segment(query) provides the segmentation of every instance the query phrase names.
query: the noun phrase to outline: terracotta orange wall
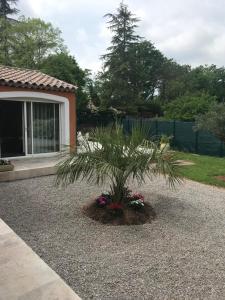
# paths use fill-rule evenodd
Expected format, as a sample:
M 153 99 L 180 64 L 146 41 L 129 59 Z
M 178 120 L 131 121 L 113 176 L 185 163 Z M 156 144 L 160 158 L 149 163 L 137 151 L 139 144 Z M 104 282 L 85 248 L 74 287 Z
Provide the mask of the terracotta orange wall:
M 51 91 L 36 89 L 17 88 L 4 86 L 0 86 L 0 92 L 20 91 L 24 91 L 35 92 L 50 94 L 65 97 L 69 100 L 69 107 L 70 127 L 70 146 L 73 148 L 77 147 L 76 146 L 76 126 L 77 122 L 76 113 L 76 97 L 74 93 L 70 92 L 63 92 Z

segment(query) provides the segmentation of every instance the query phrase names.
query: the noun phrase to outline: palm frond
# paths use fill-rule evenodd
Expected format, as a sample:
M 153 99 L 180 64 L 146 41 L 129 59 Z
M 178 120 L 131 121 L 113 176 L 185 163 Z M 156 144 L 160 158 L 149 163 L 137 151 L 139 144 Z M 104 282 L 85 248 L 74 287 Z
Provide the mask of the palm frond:
M 108 180 L 114 188 L 124 186 L 129 179 L 135 179 L 140 184 L 145 182 L 146 177 L 152 178 L 159 175 L 163 175 L 173 187 L 179 180 L 179 169 L 175 159 L 171 153 L 159 150 L 157 144 L 149 140 L 149 128 L 145 128 L 143 125 L 137 124 L 132 128 L 131 134 L 126 135 L 121 124 L 116 123 L 116 125 L 105 128 L 96 128 L 90 135 L 93 141 L 90 147 L 90 142 L 84 141 L 82 144 L 82 152 L 77 154 L 74 152 L 70 153 L 63 161 L 58 164 L 57 183 L 69 184 L 74 182 L 79 179 L 98 184 L 103 184 Z

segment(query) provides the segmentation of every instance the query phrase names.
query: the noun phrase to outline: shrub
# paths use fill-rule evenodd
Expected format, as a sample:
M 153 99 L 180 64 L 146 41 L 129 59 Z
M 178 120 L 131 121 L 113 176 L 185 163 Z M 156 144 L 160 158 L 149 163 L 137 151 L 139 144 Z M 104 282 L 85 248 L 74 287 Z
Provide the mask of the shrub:
M 179 97 L 176 99 L 172 101 L 164 107 L 164 116 L 166 119 L 170 119 L 186 121 L 194 121 L 199 114 L 203 114 L 211 109 L 211 107 L 215 104 L 216 98 L 207 94 L 203 94 L 199 95 L 186 95 Z
M 225 106 L 224 102 L 219 104 L 215 104 L 212 108 L 211 110 L 204 114 L 199 116 L 196 120 L 196 124 L 195 129 L 199 130 L 200 129 L 207 130 L 213 134 L 222 141 L 225 142 Z

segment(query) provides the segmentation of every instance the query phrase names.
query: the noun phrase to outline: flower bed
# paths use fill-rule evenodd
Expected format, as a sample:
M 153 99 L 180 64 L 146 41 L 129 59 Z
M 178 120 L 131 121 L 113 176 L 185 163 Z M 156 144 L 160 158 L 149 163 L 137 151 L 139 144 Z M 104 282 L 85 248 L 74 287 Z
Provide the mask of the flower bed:
M 144 201 L 144 196 L 139 193 L 132 193 L 129 190 L 126 197 L 120 201 L 116 201 L 113 196 L 108 192 L 104 192 L 93 201 L 91 201 L 88 205 L 84 206 L 84 213 L 91 218 L 95 220 L 105 224 L 120 225 L 135 225 L 147 223 L 151 222 L 155 217 L 155 213 L 151 205 Z

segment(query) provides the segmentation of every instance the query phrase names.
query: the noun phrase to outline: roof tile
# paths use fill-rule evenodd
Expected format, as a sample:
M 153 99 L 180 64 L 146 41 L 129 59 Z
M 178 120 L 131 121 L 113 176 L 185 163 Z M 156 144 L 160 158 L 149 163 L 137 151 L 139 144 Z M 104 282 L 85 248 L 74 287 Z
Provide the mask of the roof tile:
M 62 91 L 71 92 L 76 91 L 77 87 L 73 85 L 50 76 L 43 73 L 39 71 L 35 70 L 26 69 L 11 67 L 0 65 L 0 86 L 8 86 L 23 87 L 48 90 Z

